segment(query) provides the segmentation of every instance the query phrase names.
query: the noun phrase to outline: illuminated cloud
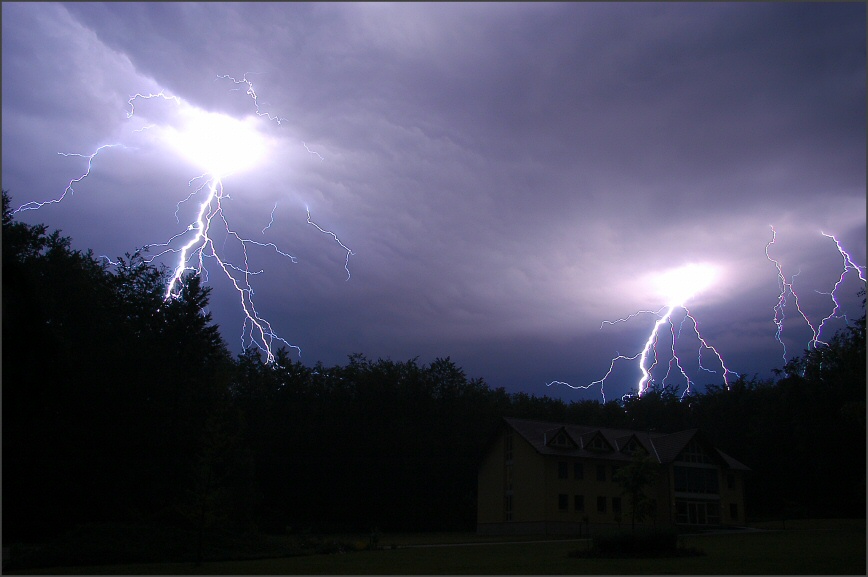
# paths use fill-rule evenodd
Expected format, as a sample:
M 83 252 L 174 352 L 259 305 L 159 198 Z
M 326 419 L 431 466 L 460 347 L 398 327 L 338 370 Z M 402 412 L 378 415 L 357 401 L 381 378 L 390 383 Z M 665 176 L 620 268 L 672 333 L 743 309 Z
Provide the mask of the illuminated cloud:
M 690 263 L 676 268 L 670 269 L 661 273 L 652 275 L 649 279 L 649 283 L 653 291 L 660 296 L 667 307 L 683 307 L 690 298 L 702 292 L 712 286 L 718 275 L 717 268 L 709 264 Z
M 232 227 L 240 236 L 286 246 L 299 262 L 289 267 L 279 253 L 256 251 L 256 302 L 263 316 L 304 347 L 304 362 L 342 363 L 351 352 L 394 358 L 449 356 L 469 373 L 510 390 L 599 398 L 597 390 L 544 389 L 545 382 L 590 383 L 605 373 L 613 356 L 641 351 L 654 316 L 600 328 L 601 323 L 682 300 L 733 371 L 767 376 L 782 363 L 772 310 L 780 294 L 777 272 L 764 253 L 771 222 L 779 233 L 773 254 L 795 286 L 815 328 L 831 311 L 830 292 L 841 275 L 841 258 L 827 234 L 834 234 L 859 266 L 866 262 L 865 5 L 860 3 L 537 3 L 493 5 L 274 3 L 3 3 L 3 184 L 18 204 L 58 197 L 68 181 L 86 171 L 87 159 L 58 153 L 90 154 L 101 145 L 126 144 L 101 151 L 73 196 L 42 211 L 22 211 L 21 218 L 62 229 L 78 246 L 113 255 L 178 233 L 177 204 L 203 182 L 190 179 L 241 157 L 215 151 L 191 160 L 147 132 L 129 133 L 150 124 L 184 133 L 183 107 L 167 102 L 136 102 L 136 115 L 126 119 L 130 95 L 165 90 L 205 115 L 220 115 L 254 129 L 266 149 L 239 164 L 225 182 Z M 707 263 L 717 268 L 713 284 L 691 296 L 653 285 L 653 276 L 686 263 Z M 240 346 L 232 328 L 242 321 L 233 287 L 213 277 L 212 310 L 233 348 Z M 862 312 L 855 273 L 847 275 L 839 290 L 841 308 L 822 328 L 828 336 Z M 623 362 L 606 384 L 610 399 L 636 387 L 636 364 Z M 795 354 L 813 337 L 805 324 L 786 326 L 782 338 Z M 285 119 L 279 125 L 255 114 L 247 87 L 218 76 L 244 77 L 255 83 L 258 108 Z M 351 280 L 344 268 L 348 251 L 307 223 L 306 206 L 321 230 L 332 231 L 354 254 Z M 194 202 L 179 210 L 181 227 L 193 221 Z M 688 371 L 701 387 L 705 373 Z
M 210 113 L 191 107 L 182 114 L 182 124 L 179 128 L 165 127 L 163 135 L 169 145 L 190 162 L 200 171 L 219 178 L 229 175 L 250 171 L 263 162 L 267 149 L 266 139 L 258 131 L 259 118 L 249 117 L 240 120 L 220 113 Z

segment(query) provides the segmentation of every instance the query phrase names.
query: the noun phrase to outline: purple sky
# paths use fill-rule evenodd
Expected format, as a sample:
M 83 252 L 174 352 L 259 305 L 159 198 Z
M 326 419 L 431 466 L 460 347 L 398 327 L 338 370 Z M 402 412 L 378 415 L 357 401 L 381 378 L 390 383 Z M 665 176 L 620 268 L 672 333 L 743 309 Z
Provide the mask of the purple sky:
M 256 167 L 223 177 L 225 215 L 239 235 L 278 246 L 298 262 L 257 247 L 249 253 L 256 308 L 282 338 L 300 347 L 303 363 L 345 364 L 348 354 L 425 362 L 448 355 L 472 377 L 515 391 L 573 399 L 601 399 L 600 385 L 583 391 L 546 383 L 557 380 L 581 387 L 604 377 L 614 356 L 640 353 L 657 318 L 645 313 L 614 325 L 601 323 L 667 304 L 654 287 L 654 275 L 695 262 L 716 267 L 716 282 L 686 302 L 703 335 L 735 372 L 766 377 L 783 362 L 773 317 L 780 290 L 775 266 L 764 255 L 774 225 L 778 235 L 772 249 L 814 325 L 832 311 L 829 293 L 842 272 L 842 260 L 827 232 L 837 236 L 859 266 L 866 263 L 866 7 L 864 3 L 491 4 L 75 3 L 2 3 L 2 184 L 17 205 L 60 197 L 68 182 L 86 171 L 87 159 L 62 153 L 92 154 L 100 145 L 119 144 L 95 156 L 91 171 L 62 202 L 17 214 L 19 220 L 61 229 L 77 247 L 114 257 L 183 232 L 195 218 L 197 196 L 177 207 L 198 187 L 201 170 L 166 139 L 191 110 L 245 120 L 265 148 Z M 208 259 L 214 318 L 235 353 L 241 349 L 242 310 L 237 293 Z M 711 373 L 695 368 L 699 343 L 678 319 L 683 367 L 696 386 L 722 382 L 720 366 L 706 349 L 702 360 Z M 789 357 L 803 352 L 812 334 L 789 298 L 782 330 Z M 641 377 L 636 361 L 620 361 L 604 386 L 607 399 L 628 392 Z M 843 313 L 860 316 L 862 283 L 851 270 L 840 289 Z M 282 118 L 280 124 L 259 116 L 245 86 L 217 77 L 246 75 L 255 88 L 260 111 Z M 347 280 L 342 246 L 307 223 L 307 206 L 313 220 L 352 249 Z M 139 99 L 128 119 L 130 96 L 162 91 L 181 100 Z M 662 380 L 668 358 L 661 350 L 655 376 Z M 826 324 L 824 337 L 845 325 L 841 318 Z M 668 382 L 685 386 L 676 367 Z

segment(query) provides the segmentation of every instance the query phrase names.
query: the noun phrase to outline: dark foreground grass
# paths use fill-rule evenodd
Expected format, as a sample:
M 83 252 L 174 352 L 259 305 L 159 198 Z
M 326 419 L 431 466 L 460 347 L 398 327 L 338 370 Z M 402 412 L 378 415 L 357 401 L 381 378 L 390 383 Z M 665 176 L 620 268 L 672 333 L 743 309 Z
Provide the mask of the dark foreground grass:
M 209 562 L 199 565 L 178 563 L 47 568 L 32 570 L 34 574 L 383 574 L 800 574 L 866 574 L 865 520 L 840 520 L 816 523 L 804 522 L 786 529 L 738 533 L 681 535 L 679 545 L 701 549 L 705 556 L 647 559 L 610 559 L 578 558 L 573 555 L 577 549 L 588 548 L 588 542 L 575 540 L 513 543 L 482 543 L 389 549 L 250 561 Z

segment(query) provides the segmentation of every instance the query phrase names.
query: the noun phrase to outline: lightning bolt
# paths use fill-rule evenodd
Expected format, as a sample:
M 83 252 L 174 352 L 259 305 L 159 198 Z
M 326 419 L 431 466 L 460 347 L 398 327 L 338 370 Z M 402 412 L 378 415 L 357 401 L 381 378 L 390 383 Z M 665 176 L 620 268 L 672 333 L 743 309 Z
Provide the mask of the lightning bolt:
M 269 229 L 274 222 L 274 214 L 276 210 L 277 206 L 276 202 L 271 212 L 270 218 L 270 222 L 261 231 L 264 236 L 265 232 L 265 231 Z
M 254 103 L 255 109 L 258 116 L 267 118 L 268 120 L 273 121 L 280 125 L 284 119 L 281 119 L 280 117 L 267 112 L 262 112 L 259 105 L 258 96 L 251 81 L 247 77 L 249 73 L 245 73 L 242 78 L 239 80 L 229 75 L 218 75 L 216 79 L 227 79 L 236 84 L 242 84 L 247 86 L 246 95 L 250 96 Z
M 727 367 L 721 354 L 714 346 L 710 345 L 701 332 L 696 318 L 682 301 L 691 294 L 684 292 L 683 287 L 675 286 L 671 298 L 677 303 L 664 306 L 657 310 L 640 310 L 620 319 L 603 321 L 599 327 L 627 322 L 640 315 L 654 315 L 656 319 L 640 351 L 632 355 L 624 355 L 619 353 L 611 360 L 609 368 L 603 377 L 586 385 L 572 385 L 563 381 L 551 381 L 545 386 L 562 385 L 575 389 L 588 389 L 598 384 L 605 403 L 605 382 L 610 378 L 618 361 L 636 361 L 640 376 L 635 389 L 639 397 L 655 382 L 655 371 L 660 365 L 664 365 L 666 370 L 659 382 L 665 384 L 673 378 L 680 378 L 686 384 L 682 397 L 688 395 L 694 382 L 686 372 L 678 344 L 684 331 L 688 330 L 694 335 L 697 342 L 696 361 L 699 369 L 709 373 L 720 374 L 728 390 L 731 377 L 738 377 L 738 373 L 732 371 Z M 703 364 L 704 358 L 710 354 L 714 357 L 716 370 L 709 368 Z M 661 335 L 665 330 L 669 336 L 664 340 L 670 344 L 665 353 L 662 352 Z M 675 313 L 683 315 L 676 330 Z M 681 282 L 676 284 L 684 284 L 685 277 L 682 273 L 678 278 Z M 688 271 L 690 267 L 682 267 L 681 271 Z M 665 363 L 661 362 L 661 356 L 667 359 Z M 628 393 L 624 399 L 632 395 Z
M 272 326 L 257 310 L 253 299 L 255 292 L 250 283 L 250 278 L 265 271 L 250 271 L 248 249 L 250 245 L 271 249 L 277 254 L 295 263 L 298 259 L 283 251 L 275 243 L 264 243 L 243 237 L 230 226 L 223 208 L 223 201 L 227 199 L 221 179 L 214 177 L 206 182 L 197 192 L 207 189 L 194 221 L 183 231 L 163 243 L 147 245 L 149 251 L 155 247 L 166 248 L 149 258 L 147 263 L 167 253 L 178 253 L 177 264 L 168 282 L 164 296 L 166 300 L 179 297 L 183 274 L 193 272 L 207 276 L 206 259 L 213 259 L 238 293 L 245 318 L 242 328 L 241 342 L 244 349 L 254 345 L 266 354 L 267 362 L 274 361 L 273 346 L 279 342 L 300 352 L 300 348 L 277 335 Z M 227 260 L 215 249 L 212 228 L 215 221 L 222 223 L 227 236 L 235 239 L 241 248 L 243 256 L 243 266 L 238 266 Z M 172 248 L 171 244 L 189 233 L 190 238 L 181 248 Z
M 794 287 L 794 281 L 801 271 L 793 274 L 788 281 L 783 271 L 781 263 L 770 255 L 770 249 L 776 242 L 776 230 L 771 224 L 772 238 L 766 246 L 765 251 L 767 259 L 774 264 L 777 272 L 777 278 L 780 291 L 776 303 L 773 308 L 774 315 L 772 320 L 776 327 L 775 338 L 782 348 L 782 362 L 787 363 L 787 349 L 782 337 L 784 325 L 786 304 L 790 296 L 798 314 L 810 330 L 812 335 L 806 346 L 810 349 L 829 345 L 826 341 L 822 340 L 822 331 L 828 321 L 841 318 L 847 320 L 845 315 L 839 315 L 840 305 L 837 294 L 848 273 L 854 271 L 863 284 L 866 280 L 863 267 L 855 264 L 850 256 L 835 236 L 820 231 L 822 236 L 832 239 L 842 259 L 842 270 L 831 291 L 827 292 L 815 291 L 821 294 L 825 294 L 829 296 L 832 302 L 832 311 L 816 325 L 811 321 L 799 303 L 799 297 Z
M 140 98 L 145 100 L 155 98 L 160 98 L 173 101 L 180 106 L 181 100 L 177 96 L 171 95 L 166 95 L 162 89 L 159 93 L 149 93 L 147 96 L 140 93 L 135 94 L 129 98 L 128 103 L 130 109 L 127 115 L 128 120 L 133 117 L 135 112 L 135 108 L 134 104 L 136 100 Z
M 574 385 L 567 382 L 555 380 L 546 384 L 547 387 L 558 385 L 566 386 L 575 390 L 586 390 L 595 385 L 600 385 L 600 391 L 603 403 L 606 403 L 604 384 L 606 380 L 611 374 L 614 369 L 616 362 L 620 360 L 634 360 L 638 358 L 641 353 L 636 353 L 638 354 L 629 357 L 619 354 L 612 359 L 610 366 L 603 378 L 585 385 Z
M 149 263 L 167 254 L 176 255 L 176 263 L 167 282 L 164 299 L 179 298 L 184 275 L 190 273 L 200 274 L 207 283 L 209 274 L 205 261 L 213 261 L 238 293 L 244 317 L 241 333 L 241 345 L 245 349 L 255 346 L 265 353 L 267 362 L 274 362 L 273 346 L 283 345 L 301 352 L 300 348 L 279 336 L 270 323 L 258 311 L 254 301 L 255 292 L 251 282 L 252 277 L 263 274 L 264 270 L 250 270 L 250 250 L 256 249 L 269 251 L 294 263 L 298 260 L 272 242 L 262 242 L 243 236 L 232 227 L 224 210 L 224 204 L 232 198 L 224 191 L 223 176 L 209 171 L 190 180 L 187 185 L 192 187 L 195 182 L 201 180 L 201 185 L 176 204 L 175 220 L 180 223 L 179 213 L 182 205 L 194 198 L 198 199 L 195 217 L 185 228 L 164 242 L 145 245 L 144 250 L 152 254 L 145 261 Z M 70 180 L 63 192 L 58 198 L 43 202 L 26 203 L 14 211 L 34 210 L 49 204 L 61 202 L 68 194 L 73 194 L 75 186 L 90 175 L 95 158 L 106 149 L 121 144 L 107 144 L 99 147 L 91 155 L 59 153 L 65 156 L 77 156 L 87 159 L 87 168 L 83 174 Z M 263 117 L 280 125 L 282 118 L 262 111 L 254 87 L 245 75 L 240 81 L 226 74 L 218 77 L 246 86 L 246 94 L 252 98 L 258 116 Z M 181 105 L 181 98 L 161 91 L 157 93 L 137 93 L 129 98 L 127 120 L 135 116 L 137 99 L 163 99 Z M 307 222 L 323 233 L 331 236 L 347 253 L 344 267 L 350 279 L 349 257 L 354 254 L 333 232 L 323 229 L 312 220 L 308 209 Z M 228 240 L 234 241 L 240 250 L 240 261 L 237 265 L 223 255 Z M 223 246 L 219 251 L 215 244 L 216 234 L 223 235 Z M 271 222 L 261 230 L 263 234 L 274 222 L 275 205 L 271 213 Z M 323 157 L 305 145 L 305 149 L 310 153 Z M 150 125 L 134 131 L 139 132 L 155 127 Z M 109 263 L 116 264 L 104 256 Z
M 776 232 L 771 224 L 772 238 L 765 248 L 766 258 L 776 266 L 778 284 L 780 291 L 777 302 L 773 308 L 774 313 L 773 321 L 776 326 L 775 338 L 783 348 L 782 357 L 786 363 L 786 346 L 782 338 L 786 304 L 788 299 L 788 295 L 792 296 L 794 307 L 811 331 L 812 337 L 807 346 L 816 346 L 822 342 L 819 338 L 819 332 L 802 309 L 799 303 L 799 298 L 793 287 L 793 283 L 799 272 L 795 273 L 788 281 L 783 271 L 781 263 L 770 255 L 769 250 L 776 242 Z
M 305 142 L 301 142 L 307 151 L 309 153 L 316 156 L 322 161 L 324 161 L 324 157 L 321 155 L 316 151 L 310 149 Z
M 846 275 L 851 271 L 855 271 L 860 280 L 865 283 L 866 279 L 863 273 L 865 268 L 854 263 L 850 255 L 844 249 L 838 239 L 834 236 L 821 231 L 822 236 L 833 240 L 839 253 L 842 258 L 843 266 L 841 273 L 832 290 L 828 293 L 821 293 L 829 296 L 833 304 L 832 310 L 828 316 L 822 319 L 818 327 L 818 334 L 820 334 L 826 322 L 834 318 L 843 318 L 849 325 L 849 321 L 845 315 L 836 315 L 840 308 L 840 304 L 837 297 L 837 292 L 844 281 Z
M 241 79 L 239 80 L 229 75 L 218 75 L 216 79 L 226 79 L 236 84 L 242 84 L 247 86 L 246 93 L 253 101 L 257 116 L 268 118 L 267 119 L 274 122 L 279 126 L 285 119 L 267 112 L 263 112 L 260 108 L 258 97 L 252 83 L 247 77 L 249 73 L 245 73 Z M 322 162 L 325 158 L 318 152 L 310 148 L 303 140 L 302 144 L 307 152 L 318 157 Z
M 79 176 L 70 180 L 62 193 L 58 198 L 40 202 L 35 201 L 26 203 L 13 210 L 13 214 L 23 211 L 41 209 L 44 205 L 59 203 L 63 201 L 67 194 L 72 195 L 75 193 L 74 186 L 89 176 L 93 166 L 94 159 L 104 150 L 108 148 L 123 146 L 119 144 L 107 144 L 99 147 L 89 155 L 74 153 L 66 153 L 58 152 L 59 155 L 67 157 L 79 157 L 87 159 L 87 166 L 85 172 Z
M 349 262 L 349 257 L 354 254 L 352 250 L 345 245 L 343 243 L 336 235 L 336 234 L 328 230 L 323 229 L 317 224 L 311 220 L 310 211 L 308 207 L 307 212 L 307 223 L 313 226 L 321 232 L 332 237 L 346 252 L 345 269 L 347 273 L 347 281 L 351 278 L 350 271 L 348 266 Z

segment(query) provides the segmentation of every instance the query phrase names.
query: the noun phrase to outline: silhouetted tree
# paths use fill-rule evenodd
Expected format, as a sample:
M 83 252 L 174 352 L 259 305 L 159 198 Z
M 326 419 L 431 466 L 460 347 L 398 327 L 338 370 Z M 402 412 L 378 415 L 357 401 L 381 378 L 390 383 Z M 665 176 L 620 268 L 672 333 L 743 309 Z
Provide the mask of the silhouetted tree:
M 156 521 L 155 515 L 166 515 L 194 483 L 196 458 L 208 444 L 207 424 L 213 415 L 231 410 L 225 393 L 234 363 L 209 315 L 203 313 L 209 294 L 195 275 L 182 279 L 180 297 L 164 300 L 165 270 L 152 267 L 138 252 L 118 260 L 113 273 L 90 253 L 73 250 L 69 239 L 43 225 L 28 225 L 14 220 L 8 193 L 3 192 L 3 460 L 8 474 L 4 478 L 4 529 L 8 538 L 45 538 L 80 523 Z
M 630 506 L 631 524 L 631 531 L 635 532 L 635 523 L 645 521 L 648 516 L 654 514 L 653 501 L 645 492 L 655 484 L 659 473 L 659 464 L 643 451 L 636 451 L 629 465 L 621 466 L 613 476 L 613 480 L 622 487 L 622 495 L 626 496 Z
M 195 274 L 181 278 L 178 297 L 165 298 L 168 271 L 137 251 L 119 258 L 111 268 L 88 252 L 72 250 L 70 240 L 44 226 L 17 223 L 3 191 L 3 391 L 4 529 L 7 539 L 43 539 L 81 522 L 169 523 L 198 530 L 200 555 L 212 529 L 284 531 L 286 527 L 328 530 L 472 530 L 475 525 L 477 467 L 488 442 L 504 416 L 666 432 L 697 427 L 716 445 L 753 469 L 747 483 L 748 514 L 778 514 L 795 503 L 811 514 L 863 515 L 865 503 L 865 317 L 830 340 L 829 344 L 790 360 L 776 381 L 740 378 L 727 387 L 712 385 L 682 398 L 674 387 L 652 385 L 642 396 L 611 401 L 563 400 L 489 387 L 482 379 L 471 379 L 447 356 L 427 364 L 351 355 L 344 365 L 307 367 L 282 348 L 268 364 L 256 348 L 232 358 L 207 308 L 210 291 Z M 646 469 L 638 460 L 620 473 L 636 522 L 645 514 Z

